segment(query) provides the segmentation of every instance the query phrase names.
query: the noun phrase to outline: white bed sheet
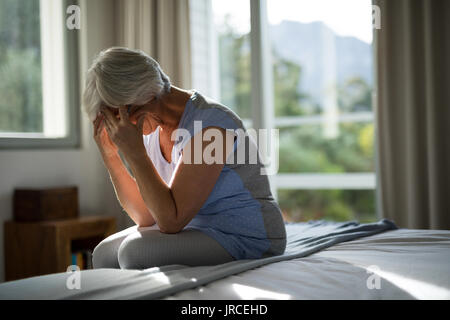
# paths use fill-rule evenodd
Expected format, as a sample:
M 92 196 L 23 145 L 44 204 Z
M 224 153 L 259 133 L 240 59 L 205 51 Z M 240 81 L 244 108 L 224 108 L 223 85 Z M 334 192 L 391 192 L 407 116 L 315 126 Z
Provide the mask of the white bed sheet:
M 175 294 L 163 299 L 324 299 L 450 299 L 450 231 L 442 230 L 428 230 L 398 229 L 351 241 L 338 244 L 307 257 L 270 264 L 216 281 L 207 285 Z M 377 288 L 377 277 L 379 277 L 379 288 Z

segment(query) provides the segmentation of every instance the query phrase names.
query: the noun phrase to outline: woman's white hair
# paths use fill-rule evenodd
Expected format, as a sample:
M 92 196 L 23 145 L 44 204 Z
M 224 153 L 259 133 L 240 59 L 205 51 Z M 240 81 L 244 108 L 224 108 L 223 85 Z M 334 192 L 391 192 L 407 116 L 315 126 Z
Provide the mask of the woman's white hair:
M 158 98 L 170 91 L 171 84 L 169 78 L 163 71 L 157 61 L 156 61 L 144 52 L 140 50 L 134 50 L 123 47 L 112 47 L 100 52 L 93 62 L 87 73 L 85 87 L 83 94 L 83 105 L 84 109 L 92 122 L 95 118 L 102 104 L 115 108 L 125 105 L 142 105 L 154 98 Z

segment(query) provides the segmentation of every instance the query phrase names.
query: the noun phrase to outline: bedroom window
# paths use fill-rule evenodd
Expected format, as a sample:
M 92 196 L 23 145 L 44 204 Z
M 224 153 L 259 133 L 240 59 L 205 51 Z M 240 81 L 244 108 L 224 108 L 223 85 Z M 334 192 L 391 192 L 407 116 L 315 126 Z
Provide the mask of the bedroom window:
M 375 220 L 374 129 L 372 103 L 373 74 L 372 67 L 372 9 L 370 0 L 346 0 L 342 1 L 324 0 L 313 1 L 299 0 L 267 0 L 267 12 L 268 34 L 273 71 L 273 85 L 275 125 L 280 131 L 279 173 L 276 178 L 279 202 L 287 219 L 294 221 L 325 218 L 339 221 L 357 219 L 363 221 Z
M 78 100 L 77 29 L 70 30 L 66 27 L 67 9 L 69 5 L 76 4 L 76 1 L 30 0 L 1 0 L 0 5 L 0 94 L 0 148 L 73 147 L 78 145 Z
M 234 109 L 245 120 L 248 127 L 279 128 L 279 173 L 270 179 L 286 220 L 301 221 L 316 219 L 373 221 L 377 219 L 375 207 L 374 120 L 372 109 L 373 73 L 372 68 L 372 8 L 370 0 L 345 0 L 341 1 L 325 0 L 251 0 L 247 1 L 191 0 L 191 14 L 196 16 L 191 19 L 193 70 L 193 86 Z

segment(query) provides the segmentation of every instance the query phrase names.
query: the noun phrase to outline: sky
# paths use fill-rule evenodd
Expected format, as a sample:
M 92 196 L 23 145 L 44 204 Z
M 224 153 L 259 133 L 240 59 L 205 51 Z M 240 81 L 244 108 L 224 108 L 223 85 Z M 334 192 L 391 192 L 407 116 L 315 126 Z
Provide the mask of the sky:
M 372 43 L 372 13 L 371 0 L 267 0 L 267 5 L 268 19 L 270 24 L 277 24 L 284 20 L 288 20 L 299 21 L 305 23 L 316 21 L 322 21 L 327 25 L 336 33 L 342 36 L 352 36 L 368 43 Z M 228 12 L 231 17 L 231 24 L 240 32 L 248 32 L 250 29 L 250 4 L 249 0 L 213 0 L 213 10 L 218 21 Z

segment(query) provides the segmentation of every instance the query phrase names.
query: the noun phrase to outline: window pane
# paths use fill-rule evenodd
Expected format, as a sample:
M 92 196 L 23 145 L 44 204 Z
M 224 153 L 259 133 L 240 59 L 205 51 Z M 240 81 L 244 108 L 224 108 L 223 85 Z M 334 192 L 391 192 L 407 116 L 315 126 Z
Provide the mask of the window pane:
M 375 203 L 375 192 L 372 190 L 278 190 L 278 200 L 283 213 L 284 219 L 287 221 L 296 222 L 322 219 L 327 220 L 340 221 L 357 220 L 361 222 L 371 222 L 376 220 Z
M 43 132 L 41 54 L 40 29 L 39 0 L 0 0 L 0 7 L 0 124 L 0 132 Z
M 275 125 L 280 128 L 287 125 L 300 127 L 305 124 L 320 123 L 320 127 L 301 129 L 312 138 L 311 134 L 318 134 L 323 141 L 319 141 L 317 136 L 314 140 L 315 145 L 310 145 L 311 151 L 320 146 L 359 141 L 361 133 L 365 135 L 373 134 L 373 130 L 369 128 L 362 132 L 341 124 L 343 118 L 356 123 L 363 121 L 362 127 L 366 127 L 368 122 L 373 123 L 371 98 L 373 85 L 372 74 L 372 21 L 370 0 L 345 0 L 341 1 L 325 0 L 310 1 L 300 0 L 268 0 L 268 18 L 273 67 L 274 87 Z M 281 147 L 287 150 L 293 146 L 288 144 L 293 139 L 284 139 L 281 143 Z M 317 167 L 318 172 L 333 172 L 339 168 Z M 373 167 L 364 161 L 359 167 L 365 171 Z M 358 157 L 374 156 L 372 151 Z M 308 172 L 311 170 L 298 168 L 297 172 Z M 280 168 L 284 172 L 288 172 L 292 169 Z M 374 137 L 365 137 L 371 141 Z M 351 165 L 350 172 L 355 171 Z M 304 144 L 296 145 L 303 148 Z
M 250 5 L 249 0 L 190 0 L 191 28 L 191 38 L 193 87 L 231 108 L 242 118 L 251 118 L 250 90 L 251 86 L 250 72 Z
M 374 158 L 373 123 L 339 123 L 339 134 L 335 137 L 331 139 L 325 137 L 326 128 L 321 125 L 302 125 L 298 127 L 282 128 L 279 132 L 280 143 L 279 156 L 279 173 L 315 173 L 319 172 L 326 173 L 367 172 L 374 172 Z
M 231 1 L 213 0 L 214 21 L 217 32 L 217 42 L 218 40 L 220 90 L 221 102 L 234 110 L 241 118 L 251 118 L 250 90 L 251 89 L 250 40 L 250 12 L 249 1 L 235 0 Z
M 370 0 L 318 0 L 314 1 L 304 0 L 268 0 L 269 33 L 273 65 L 274 81 L 275 111 L 276 116 L 300 116 L 322 114 L 327 115 L 331 124 L 335 122 L 336 114 L 361 111 L 371 111 L 372 73 L 372 21 Z
M 343 174 L 374 172 L 374 131 L 372 107 L 373 74 L 372 67 L 372 9 L 370 0 L 268 0 L 268 25 L 273 68 L 275 126 L 280 129 L 279 172 L 284 174 L 305 173 L 339 173 Z M 308 190 L 287 190 L 282 184 L 277 184 L 279 200 L 287 219 L 302 221 L 313 219 L 328 219 L 340 221 L 356 219 L 364 221 L 375 219 L 375 196 L 373 190 L 315 190 L 309 186 L 302 186 Z M 364 186 L 351 186 L 358 189 Z M 330 176 L 325 179 L 337 179 Z

